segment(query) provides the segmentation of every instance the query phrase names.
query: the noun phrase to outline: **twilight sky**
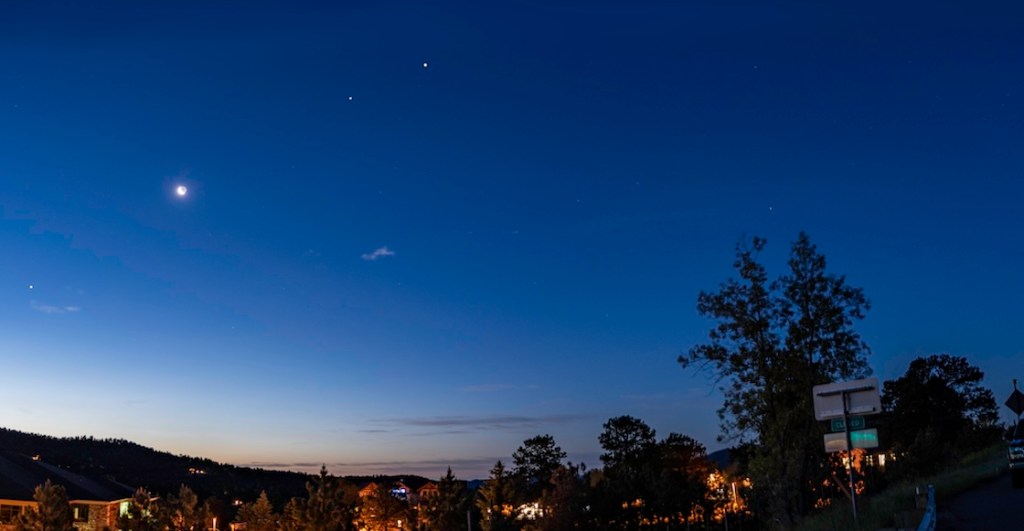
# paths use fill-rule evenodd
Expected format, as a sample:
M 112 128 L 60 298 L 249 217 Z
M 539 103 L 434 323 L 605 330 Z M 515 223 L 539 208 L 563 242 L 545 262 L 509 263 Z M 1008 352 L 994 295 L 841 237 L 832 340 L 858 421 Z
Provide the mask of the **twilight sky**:
M 675 356 L 705 338 L 711 324 L 695 313 L 696 295 L 730 278 L 734 246 L 744 235 L 768 238 L 764 262 L 777 275 L 799 230 L 807 231 L 834 271 L 865 290 L 874 307 L 858 328 L 870 345 L 875 376 L 894 379 L 915 356 L 949 352 L 983 368 L 1001 406 L 1014 376 L 1024 379 L 1024 215 L 1024 34 L 1021 7 L 1008 2 L 977 9 L 935 1 L 918 5 L 733 2 L 402 2 L 178 2 L 4 3 L 0 14 L 0 426 L 47 434 L 126 438 L 158 449 L 242 464 L 312 470 L 324 462 L 336 474 L 399 472 L 478 478 L 532 435 L 551 433 L 573 460 L 597 467 L 601 423 L 622 413 L 642 418 L 663 436 L 674 431 L 694 436 L 716 450 L 718 395 L 709 376 L 678 368 Z

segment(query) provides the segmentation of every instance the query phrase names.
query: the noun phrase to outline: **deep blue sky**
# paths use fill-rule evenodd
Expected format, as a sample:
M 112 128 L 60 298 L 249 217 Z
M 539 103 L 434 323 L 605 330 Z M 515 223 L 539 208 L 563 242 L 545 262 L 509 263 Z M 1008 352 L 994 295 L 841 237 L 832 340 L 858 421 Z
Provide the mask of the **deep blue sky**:
M 710 324 L 695 313 L 696 296 L 730 277 L 734 246 L 746 235 L 770 240 L 763 261 L 781 273 L 790 242 L 804 229 L 829 259 L 830 268 L 865 290 L 874 307 L 858 328 L 872 347 L 871 366 L 882 379 L 900 376 L 913 356 L 944 352 L 965 356 L 983 369 L 1001 404 L 1014 377 L 1024 378 L 1024 241 L 1021 202 L 1024 197 L 1024 16 L 1013 3 L 975 8 L 932 2 L 915 6 L 658 2 L 635 6 L 609 2 L 280 4 L 248 2 L 35 3 L 0 7 L 0 349 L 0 426 L 49 434 L 128 438 L 164 450 L 238 463 L 313 469 L 324 463 L 338 474 L 401 471 L 437 476 L 450 464 L 459 477 L 481 477 L 529 436 L 550 432 L 574 459 L 596 466 L 601 423 L 622 413 L 640 417 L 662 434 L 685 432 L 716 450 L 718 396 L 707 376 L 679 369 L 675 356 L 705 338 Z

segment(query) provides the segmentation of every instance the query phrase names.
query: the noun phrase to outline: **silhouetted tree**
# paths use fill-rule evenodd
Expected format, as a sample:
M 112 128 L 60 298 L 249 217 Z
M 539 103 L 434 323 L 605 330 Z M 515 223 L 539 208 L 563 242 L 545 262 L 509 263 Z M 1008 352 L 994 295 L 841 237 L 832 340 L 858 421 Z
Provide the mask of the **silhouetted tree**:
M 467 523 L 466 516 L 470 506 L 470 499 L 467 495 L 465 482 L 457 480 L 449 467 L 446 474 L 438 481 L 438 494 L 428 502 L 426 510 L 428 531 L 455 531 L 466 528 Z
M 293 498 L 286 507 L 283 527 L 295 531 L 347 531 L 355 529 L 353 521 L 355 500 L 354 493 L 350 492 L 341 480 L 327 473 L 326 467 L 322 467 L 319 476 L 306 484 L 307 498 Z
M 489 478 L 478 490 L 476 504 L 481 514 L 481 524 L 483 531 L 512 531 L 517 528 L 516 519 L 517 508 L 514 481 L 510 473 L 506 471 L 503 464 L 499 459 L 491 470 Z
M 304 499 L 296 497 L 289 500 L 283 508 L 280 520 L 280 528 L 284 531 L 306 531 L 302 520 L 303 514 Z
M 652 501 L 654 512 L 663 518 L 677 523 L 690 514 L 694 505 L 698 505 L 705 499 L 707 480 L 712 468 L 703 445 L 691 437 L 675 433 L 671 433 L 657 445 L 658 471 Z
M 659 477 L 656 446 L 655 430 L 639 419 L 628 415 L 610 418 L 604 425 L 599 441 L 604 452 L 600 457 L 604 465 L 603 479 L 598 495 L 606 514 L 601 518 L 614 523 L 613 529 L 632 529 L 640 526 L 642 521 L 650 519 L 654 512 L 655 490 Z
M 386 482 L 382 480 L 376 484 L 376 488 L 366 497 L 362 501 L 360 517 L 366 528 L 372 531 L 386 531 L 399 529 L 399 522 L 404 522 L 403 527 L 409 527 L 411 512 L 407 502 L 394 496 L 392 492 L 393 486 L 390 482 Z
M 180 485 L 178 496 L 168 496 L 166 504 L 157 504 L 167 520 L 171 531 L 195 531 L 204 529 L 203 511 L 199 506 L 197 495 L 186 485 Z
M 997 425 L 998 411 L 992 391 L 980 385 L 984 375 L 980 369 L 969 364 L 966 358 L 943 354 L 916 358 L 902 377 L 884 383 L 883 402 L 889 421 L 889 432 L 894 448 L 905 455 L 895 463 L 905 474 L 915 475 L 932 473 L 949 464 L 958 456 L 998 440 L 1000 429 Z
M 236 520 L 246 524 L 245 531 L 275 531 L 280 528 L 278 522 L 279 518 L 274 512 L 273 507 L 265 491 L 263 491 L 255 502 L 247 503 L 241 507 L 237 516 Z
M 228 521 L 228 518 L 231 513 L 230 508 L 226 502 L 217 496 L 210 496 L 204 499 L 200 513 L 201 518 L 204 526 L 209 526 L 210 529 L 217 527 L 223 527 L 223 523 Z M 214 525 L 216 520 L 217 526 Z
M 869 349 L 852 327 L 854 321 L 862 319 L 869 305 L 861 289 L 848 286 L 844 277 L 827 273 L 825 258 L 802 232 L 790 248 L 789 273 L 770 283 L 765 269 L 758 261 L 758 255 L 765 245 L 764 239 L 754 238 L 750 245 L 739 244 L 734 266 L 740 280 L 730 279 L 715 293 L 701 292 L 698 297 L 698 312 L 717 321 L 709 333 L 709 342 L 695 346 L 677 359 L 684 368 L 696 366 L 715 373 L 726 401 L 719 411 L 724 439 L 755 440 L 758 444 L 749 464 L 756 492 L 773 519 L 786 526 L 796 521 L 811 508 L 812 486 L 826 474 L 825 457 L 821 441 L 822 427 L 814 420 L 811 390 L 814 385 L 865 376 L 868 372 L 866 357 Z
M 64 486 L 52 484 L 48 478 L 44 484 L 36 487 L 32 498 L 37 502 L 37 507 L 28 510 L 19 515 L 15 522 L 15 531 L 70 531 L 74 529 L 73 520 L 73 515 Z
M 577 529 L 587 529 L 585 508 L 587 503 L 585 482 L 581 474 L 583 466 L 569 463 L 557 468 L 551 476 L 548 487 L 544 491 L 541 501 L 544 513 L 534 522 L 524 528 L 531 531 L 563 531 Z
M 551 476 L 558 468 L 567 455 L 555 442 L 551 435 L 539 435 L 526 440 L 513 454 L 513 474 L 520 483 L 519 491 L 524 495 L 523 501 L 535 502 L 539 499 L 550 480 Z
M 167 525 L 160 518 L 162 512 L 154 497 L 145 489 L 140 487 L 136 491 L 125 513 L 119 516 L 117 526 L 122 531 L 162 531 Z
M 650 457 L 650 452 L 655 448 L 655 431 L 641 420 L 628 415 L 611 418 L 603 426 L 604 430 L 599 436 L 599 442 L 605 451 L 600 457 L 606 469 L 639 463 Z

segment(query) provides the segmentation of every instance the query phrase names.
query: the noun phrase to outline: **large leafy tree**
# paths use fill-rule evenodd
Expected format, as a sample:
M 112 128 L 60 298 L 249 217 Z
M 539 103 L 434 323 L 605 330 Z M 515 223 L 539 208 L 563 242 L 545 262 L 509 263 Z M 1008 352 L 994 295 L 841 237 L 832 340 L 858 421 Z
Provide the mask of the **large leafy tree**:
M 43 484 L 35 488 L 33 498 L 37 502 L 37 507 L 22 513 L 15 522 L 15 531 L 69 531 L 74 529 L 72 511 L 66 493 L 65 488 L 61 485 L 52 484 L 49 479 Z
M 897 380 L 884 382 L 883 406 L 889 418 L 889 435 L 895 448 L 905 456 L 896 463 L 910 475 L 934 472 L 965 451 L 973 450 L 998 438 L 998 410 L 992 391 L 980 385 L 985 374 L 977 367 L 970 365 L 966 358 L 942 354 L 916 358 L 911 362 L 905 374 Z
M 503 464 L 499 459 L 491 470 L 489 477 L 478 490 L 476 504 L 481 514 L 481 526 L 484 531 L 512 531 L 516 529 L 516 496 L 514 482 L 510 473 L 506 471 Z
M 714 373 L 726 400 L 719 411 L 724 439 L 757 442 L 750 468 L 759 499 L 772 520 L 787 525 L 797 520 L 811 508 L 811 487 L 825 475 L 825 458 L 821 442 L 821 427 L 814 421 L 811 391 L 813 385 L 865 376 L 868 372 L 866 358 L 868 348 L 852 325 L 863 317 L 870 306 L 861 289 L 848 286 L 845 277 L 828 273 L 824 256 L 819 253 L 806 234 L 800 233 L 790 252 L 788 273 L 771 282 L 758 256 L 767 242 L 759 237 L 738 246 L 734 268 L 739 278 L 724 282 L 717 292 L 701 292 L 698 297 L 697 312 L 716 321 L 705 343 L 694 346 L 677 359 L 684 368 L 697 367 Z
M 634 529 L 646 522 L 661 521 L 680 526 L 695 505 L 703 501 L 707 476 L 711 469 L 704 446 L 691 437 L 672 432 L 663 440 L 657 442 L 655 430 L 639 419 L 627 415 L 608 419 L 598 440 L 605 452 L 600 456 L 604 466 L 595 496 L 599 500 L 600 524 L 613 529 Z

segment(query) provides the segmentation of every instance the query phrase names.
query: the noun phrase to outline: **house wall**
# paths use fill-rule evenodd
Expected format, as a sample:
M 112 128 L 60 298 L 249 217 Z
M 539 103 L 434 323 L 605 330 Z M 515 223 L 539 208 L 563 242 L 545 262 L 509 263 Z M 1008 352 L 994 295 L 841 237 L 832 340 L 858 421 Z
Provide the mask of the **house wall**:
M 79 505 L 88 505 L 88 520 L 74 522 L 75 531 L 102 531 L 106 529 L 116 529 L 117 518 L 119 513 L 118 509 L 120 501 L 110 502 L 93 502 L 71 501 L 72 506 Z M 33 501 L 7 500 L 0 500 L 0 517 L 4 517 L 0 522 L 0 531 L 13 531 L 15 527 L 14 512 L 11 508 L 17 508 L 18 513 L 36 509 L 37 504 Z
M 9 500 L 0 500 L 0 531 L 13 531 L 17 515 L 23 512 L 31 509 L 35 507 L 36 503 L 31 501 Z
M 74 524 L 76 531 L 101 531 L 107 528 L 116 529 L 116 524 L 119 502 L 88 502 L 74 501 L 71 505 L 83 505 L 88 506 L 88 518 L 84 521 L 76 521 Z

